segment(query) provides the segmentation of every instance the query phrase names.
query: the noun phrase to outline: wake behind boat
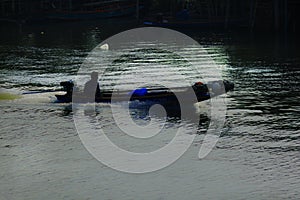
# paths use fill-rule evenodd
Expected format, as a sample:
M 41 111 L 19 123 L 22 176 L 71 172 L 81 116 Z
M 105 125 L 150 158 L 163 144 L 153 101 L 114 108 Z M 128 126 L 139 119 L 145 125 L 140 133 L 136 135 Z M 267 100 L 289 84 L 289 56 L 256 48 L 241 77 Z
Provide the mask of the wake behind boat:
M 55 95 L 58 103 L 67 103 L 74 102 L 78 103 L 95 102 L 105 102 L 109 103 L 113 102 L 130 101 L 154 101 L 166 104 L 178 103 L 178 97 L 185 99 L 191 98 L 191 90 L 195 94 L 196 98 L 196 102 L 192 102 L 195 103 L 200 102 L 225 93 L 234 89 L 234 84 L 229 81 L 225 80 L 220 80 L 216 81 L 212 81 L 205 84 L 201 82 L 196 82 L 193 86 L 189 87 L 165 88 L 139 88 L 134 90 L 120 91 L 101 91 L 101 93 L 93 98 L 92 99 L 86 95 L 82 92 L 74 92 L 74 83 L 71 81 L 65 81 L 60 83 L 66 93 L 62 95 Z

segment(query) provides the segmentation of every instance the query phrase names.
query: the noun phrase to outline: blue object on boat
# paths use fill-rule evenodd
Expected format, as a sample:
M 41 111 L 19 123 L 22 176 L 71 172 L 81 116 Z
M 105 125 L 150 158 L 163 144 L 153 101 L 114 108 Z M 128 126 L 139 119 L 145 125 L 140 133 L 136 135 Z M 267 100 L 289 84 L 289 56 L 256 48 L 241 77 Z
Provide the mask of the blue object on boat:
M 132 93 L 132 95 L 137 96 L 143 96 L 147 94 L 147 88 L 141 88 L 134 90 Z

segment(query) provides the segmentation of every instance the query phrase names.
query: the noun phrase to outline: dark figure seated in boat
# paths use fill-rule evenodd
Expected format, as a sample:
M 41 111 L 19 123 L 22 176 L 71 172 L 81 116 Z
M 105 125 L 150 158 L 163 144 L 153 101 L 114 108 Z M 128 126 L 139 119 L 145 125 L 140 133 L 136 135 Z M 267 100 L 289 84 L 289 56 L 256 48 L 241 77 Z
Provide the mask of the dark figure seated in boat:
M 90 102 L 94 102 L 96 97 L 100 97 L 101 93 L 100 92 L 100 87 L 98 81 L 98 72 L 92 72 L 91 75 L 91 80 L 90 80 L 85 84 L 84 89 L 84 95 L 87 99 Z

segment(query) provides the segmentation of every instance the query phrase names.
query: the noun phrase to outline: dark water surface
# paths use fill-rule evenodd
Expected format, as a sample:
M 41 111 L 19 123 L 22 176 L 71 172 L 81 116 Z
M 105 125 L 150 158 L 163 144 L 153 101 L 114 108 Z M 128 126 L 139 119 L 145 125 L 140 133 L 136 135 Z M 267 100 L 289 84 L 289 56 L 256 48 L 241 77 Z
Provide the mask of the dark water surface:
M 227 115 L 223 133 L 214 150 L 203 160 L 198 160 L 197 156 L 203 135 L 199 134 L 193 144 L 183 157 L 172 165 L 160 171 L 141 175 L 135 175 L 118 172 L 106 167 L 96 160 L 85 150 L 76 132 L 72 117 L 71 104 L 52 104 L 48 93 L 29 95 L 13 101 L 0 101 L 1 126 L 0 133 L 0 199 L 298 199 L 300 195 L 300 133 L 299 129 L 300 105 L 300 52 L 298 47 L 299 41 L 294 36 L 284 37 L 267 34 L 260 35 L 247 33 L 234 32 L 222 33 L 218 31 L 186 31 L 186 33 L 203 45 L 212 58 L 220 65 L 223 78 L 235 82 L 235 91 L 227 94 Z M 121 31 L 135 26 L 135 22 L 115 20 L 85 23 L 62 23 L 46 25 L 34 25 L 25 27 L 1 26 L 0 49 L 0 85 L 1 91 L 18 94 L 31 90 L 59 90 L 59 82 L 72 79 L 86 56 L 95 46 L 108 37 Z M 105 105 L 101 109 L 103 115 L 102 126 L 111 131 L 109 135 L 121 146 L 142 151 L 154 150 L 166 143 L 168 136 L 172 136 L 172 124 L 165 135 L 151 144 L 136 141 L 132 142 L 123 136 L 119 137 L 119 130 L 105 115 L 109 106 Z M 180 70 L 189 75 L 191 84 L 199 75 L 194 75 L 182 65 Z M 158 63 L 164 59 L 158 52 L 153 63 Z M 177 79 L 169 75 L 168 80 Z M 205 105 L 200 105 L 201 109 L 205 109 Z

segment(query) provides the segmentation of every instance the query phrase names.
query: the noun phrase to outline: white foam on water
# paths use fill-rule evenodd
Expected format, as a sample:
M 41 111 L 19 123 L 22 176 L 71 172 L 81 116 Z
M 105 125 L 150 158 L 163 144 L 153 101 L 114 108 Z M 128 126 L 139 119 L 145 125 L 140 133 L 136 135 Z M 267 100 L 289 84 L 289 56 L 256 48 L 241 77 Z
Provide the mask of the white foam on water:
M 44 92 L 46 93 L 41 93 L 25 94 L 21 95 L 21 98 L 14 100 L 14 103 L 18 103 L 33 104 L 51 103 L 54 103 L 56 100 L 55 94 L 63 94 L 66 92 Z

